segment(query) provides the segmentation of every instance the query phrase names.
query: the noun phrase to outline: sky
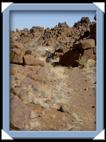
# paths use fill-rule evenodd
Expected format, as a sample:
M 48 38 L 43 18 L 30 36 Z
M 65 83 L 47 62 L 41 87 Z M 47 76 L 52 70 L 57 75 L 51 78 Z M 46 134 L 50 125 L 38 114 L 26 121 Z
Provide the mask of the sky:
M 82 11 L 77 12 L 72 11 L 71 13 L 71 11 L 63 12 L 64 11 L 58 12 L 60 11 L 56 12 L 50 11 L 49 12 L 45 11 L 43 12 L 39 11 L 35 12 L 34 11 L 30 12 L 26 11 L 27 12 L 23 11 L 24 12 L 20 11 L 15 12 L 17 11 L 13 12 L 11 12 L 10 19 L 10 24 L 11 30 L 22 29 L 27 28 L 29 29 L 33 27 L 34 26 L 40 26 L 45 28 L 50 27 L 48 28 L 52 28 L 58 24 L 58 22 L 62 23 L 63 22 L 68 22 L 66 23 L 70 26 L 73 26 L 74 23 L 79 21 L 82 17 L 87 16 L 85 17 L 89 17 L 90 21 L 93 21 L 94 15 L 95 17 L 95 12 L 91 11 L 87 11 L 81 12 Z

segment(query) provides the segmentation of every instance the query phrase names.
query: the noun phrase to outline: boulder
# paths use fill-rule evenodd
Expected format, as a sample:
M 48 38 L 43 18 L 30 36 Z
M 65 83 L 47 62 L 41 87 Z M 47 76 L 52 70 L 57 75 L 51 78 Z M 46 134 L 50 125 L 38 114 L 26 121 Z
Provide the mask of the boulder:
M 88 69 L 95 67 L 96 63 L 95 60 L 91 59 L 90 58 L 87 62 L 87 63 L 85 67 Z
M 84 39 L 80 41 L 81 44 L 83 49 L 92 48 L 96 47 L 95 46 L 95 40 L 93 39 Z
M 84 53 L 83 57 L 87 60 L 90 59 L 96 60 L 96 55 L 94 54 L 94 50 L 92 49 L 87 49 L 89 50 L 85 50 Z
M 32 51 L 30 50 L 26 50 L 25 53 L 25 55 L 31 55 Z
M 94 59 L 95 61 L 96 57 L 96 54 L 95 56 L 96 52 L 95 41 L 94 39 L 84 39 L 80 41 L 81 45 L 84 50 L 84 55 L 83 55 L 85 59 L 86 57 L 87 61 L 89 59 Z
M 24 51 L 24 47 L 23 44 L 22 44 L 18 42 L 14 42 L 11 44 L 10 53 L 10 62 L 13 63 L 22 64 L 23 62 Z
M 33 65 L 31 66 L 37 65 L 44 66 L 44 62 L 37 58 L 32 55 L 27 54 L 27 56 L 26 54 L 23 58 L 23 62 L 25 62 L 22 64 L 27 65 Z
M 59 65 L 60 64 L 64 66 L 68 66 L 77 67 L 79 64 L 78 59 L 79 61 L 80 56 L 83 55 L 84 50 L 82 49 L 84 48 L 77 46 L 79 47 L 74 48 L 71 50 L 70 50 L 64 54 L 64 55 L 60 57 L 59 61 Z
M 11 101 L 11 115 L 10 119 L 13 130 L 14 128 L 17 129 L 24 130 L 25 129 L 25 125 L 28 123 L 30 116 L 30 110 L 29 109 L 17 96 L 13 95 L 12 94 Z
M 87 17 L 82 17 L 80 22 L 83 23 L 88 23 L 89 24 L 90 23 L 90 19 Z
M 94 39 L 95 39 L 96 42 L 96 22 L 92 22 L 90 26 L 90 37 Z

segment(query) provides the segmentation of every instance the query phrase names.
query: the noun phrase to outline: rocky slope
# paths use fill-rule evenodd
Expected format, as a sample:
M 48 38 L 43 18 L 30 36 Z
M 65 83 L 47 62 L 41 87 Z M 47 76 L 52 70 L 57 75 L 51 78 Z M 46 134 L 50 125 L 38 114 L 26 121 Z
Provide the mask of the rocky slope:
M 41 27 L 32 27 L 30 30 L 26 29 L 21 30 L 11 31 L 10 36 L 10 74 L 11 78 L 10 89 L 10 108 L 11 115 L 10 120 L 12 130 L 66 130 L 70 131 L 75 130 L 95 130 L 96 124 L 96 113 L 95 109 L 96 105 L 96 77 L 95 79 L 96 73 L 96 21 L 91 22 L 88 17 L 82 17 L 82 19 L 76 23 L 71 28 L 66 22 L 62 23 L 58 23 L 55 27 L 51 29 L 49 28 L 45 29 Z

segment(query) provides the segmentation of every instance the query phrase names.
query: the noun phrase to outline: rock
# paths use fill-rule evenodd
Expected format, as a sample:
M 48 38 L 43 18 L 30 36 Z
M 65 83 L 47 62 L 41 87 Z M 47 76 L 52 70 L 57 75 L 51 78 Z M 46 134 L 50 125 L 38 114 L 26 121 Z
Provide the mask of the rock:
M 24 55 L 31 55 L 32 51 L 30 50 L 26 50 Z
M 89 50 L 85 50 L 84 53 L 83 57 L 87 60 L 90 59 L 96 60 L 96 55 L 94 54 L 94 50 L 92 49 L 87 49 Z
M 36 58 L 34 56 L 30 55 L 28 55 L 28 54 L 24 56 L 24 65 L 35 65 L 36 61 Z
M 91 59 L 90 59 L 87 61 L 86 68 L 90 68 L 95 67 L 96 63 L 95 60 Z
M 62 22 L 64 23 L 58 23 L 58 27 L 60 27 L 65 28 L 63 27 L 68 28 L 69 27 L 66 22 Z
M 26 55 L 22 58 L 24 58 L 24 63 L 22 64 L 26 65 L 30 65 L 34 66 L 37 65 L 44 66 L 43 60 L 42 62 L 40 59 L 38 59 L 35 57 L 31 55 L 27 55 L 29 54 Z
M 95 87 L 96 79 L 96 64 L 95 60 L 91 59 L 90 58 L 87 62 L 87 63 L 84 70 L 87 72 L 87 76 L 92 84 L 91 87 Z
M 93 38 L 95 41 L 96 44 L 96 22 L 92 22 L 90 26 L 90 38 Z
M 10 105 L 11 109 L 11 115 L 10 119 L 12 126 L 21 130 L 25 130 L 25 126 L 28 122 L 30 117 L 30 111 L 26 105 L 16 96 L 13 95 L 11 99 L 11 107 Z
M 24 47 L 23 44 L 16 42 L 12 43 L 11 46 L 10 51 L 11 49 L 10 54 L 10 62 L 13 63 L 22 64 L 23 62 L 24 51 Z
M 81 55 L 83 55 L 83 51 L 84 53 L 83 49 L 84 48 L 82 48 L 78 46 L 79 47 L 74 48 L 71 50 L 70 50 L 64 54 L 64 55 L 60 57 L 59 62 L 60 65 L 66 66 L 70 66 L 75 67 L 79 65 L 79 62 L 78 61 Z
M 87 49 L 91 48 L 95 48 L 95 40 L 93 39 L 84 39 L 80 41 L 81 44 L 83 49 L 86 49 L 89 48 Z
M 86 31 L 87 29 L 89 29 L 89 25 L 90 25 L 90 19 L 88 17 L 82 17 L 80 21 L 76 22 L 74 25 L 75 28 L 77 28 L 77 29 L 82 29 L 82 31 Z M 83 28 L 83 29 L 82 28 Z
M 81 23 L 90 23 L 90 19 L 87 17 L 82 17 L 81 19 Z
M 84 49 L 84 53 L 83 57 L 87 59 L 85 60 L 92 59 L 96 60 L 96 56 L 95 53 L 96 55 L 95 51 L 96 53 L 95 40 L 93 39 L 84 39 L 80 41 L 82 48 Z
M 30 33 L 44 32 L 42 31 L 44 31 L 44 28 L 39 26 L 34 26 L 30 29 Z
M 10 75 L 15 75 L 17 73 L 17 69 L 15 68 L 11 68 L 10 73 Z

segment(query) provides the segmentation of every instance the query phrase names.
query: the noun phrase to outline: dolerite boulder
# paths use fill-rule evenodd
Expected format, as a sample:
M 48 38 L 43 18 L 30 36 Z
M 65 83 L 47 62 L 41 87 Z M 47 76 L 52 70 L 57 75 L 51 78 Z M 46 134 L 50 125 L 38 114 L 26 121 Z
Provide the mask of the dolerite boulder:
M 67 52 L 62 56 L 60 56 L 59 63 L 60 65 L 67 66 L 77 67 L 79 64 L 78 59 L 79 61 L 79 58 L 83 55 L 84 51 L 82 47 L 80 46 L 76 46 L 78 47 L 71 49 L 73 50 L 70 50 Z
M 88 23 L 86 24 L 90 23 L 90 19 L 87 17 L 82 17 L 81 19 L 81 23 Z
M 96 42 L 96 22 L 92 22 L 90 25 L 90 37 L 94 39 L 95 39 Z
M 30 110 L 29 109 L 17 96 L 13 95 L 11 98 L 11 127 L 14 129 L 19 129 L 17 130 L 21 129 L 19 130 L 25 130 L 25 128 L 27 124 L 30 117 Z
M 23 58 L 24 54 L 25 50 L 24 52 L 25 49 L 23 45 L 23 44 L 20 43 L 15 41 L 16 42 L 11 43 L 10 52 L 10 62 L 12 63 L 23 64 Z
M 40 59 L 38 59 L 32 55 L 28 55 L 28 54 L 24 56 L 23 59 L 23 65 L 31 65 L 32 66 L 37 65 L 44 66 L 43 60 L 42 62 Z
M 80 41 L 83 49 L 90 49 L 88 48 L 92 49 L 90 48 L 95 48 L 95 40 L 93 39 L 84 39 Z
M 36 57 L 35 57 L 31 55 L 28 55 L 28 54 L 24 56 L 24 61 L 23 59 L 24 65 L 35 65 L 36 61 Z
M 90 59 L 94 59 L 95 60 L 96 59 L 96 55 L 94 54 L 96 54 L 96 50 L 95 41 L 94 39 L 84 39 L 80 41 L 81 45 L 84 50 L 84 58 L 88 59 L 86 60 Z
M 32 34 L 34 38 L 37 37 L 38 37 L 44 33 L 44 28 L 43 27 L 35 26 L 30 29 L 30 34 Z

